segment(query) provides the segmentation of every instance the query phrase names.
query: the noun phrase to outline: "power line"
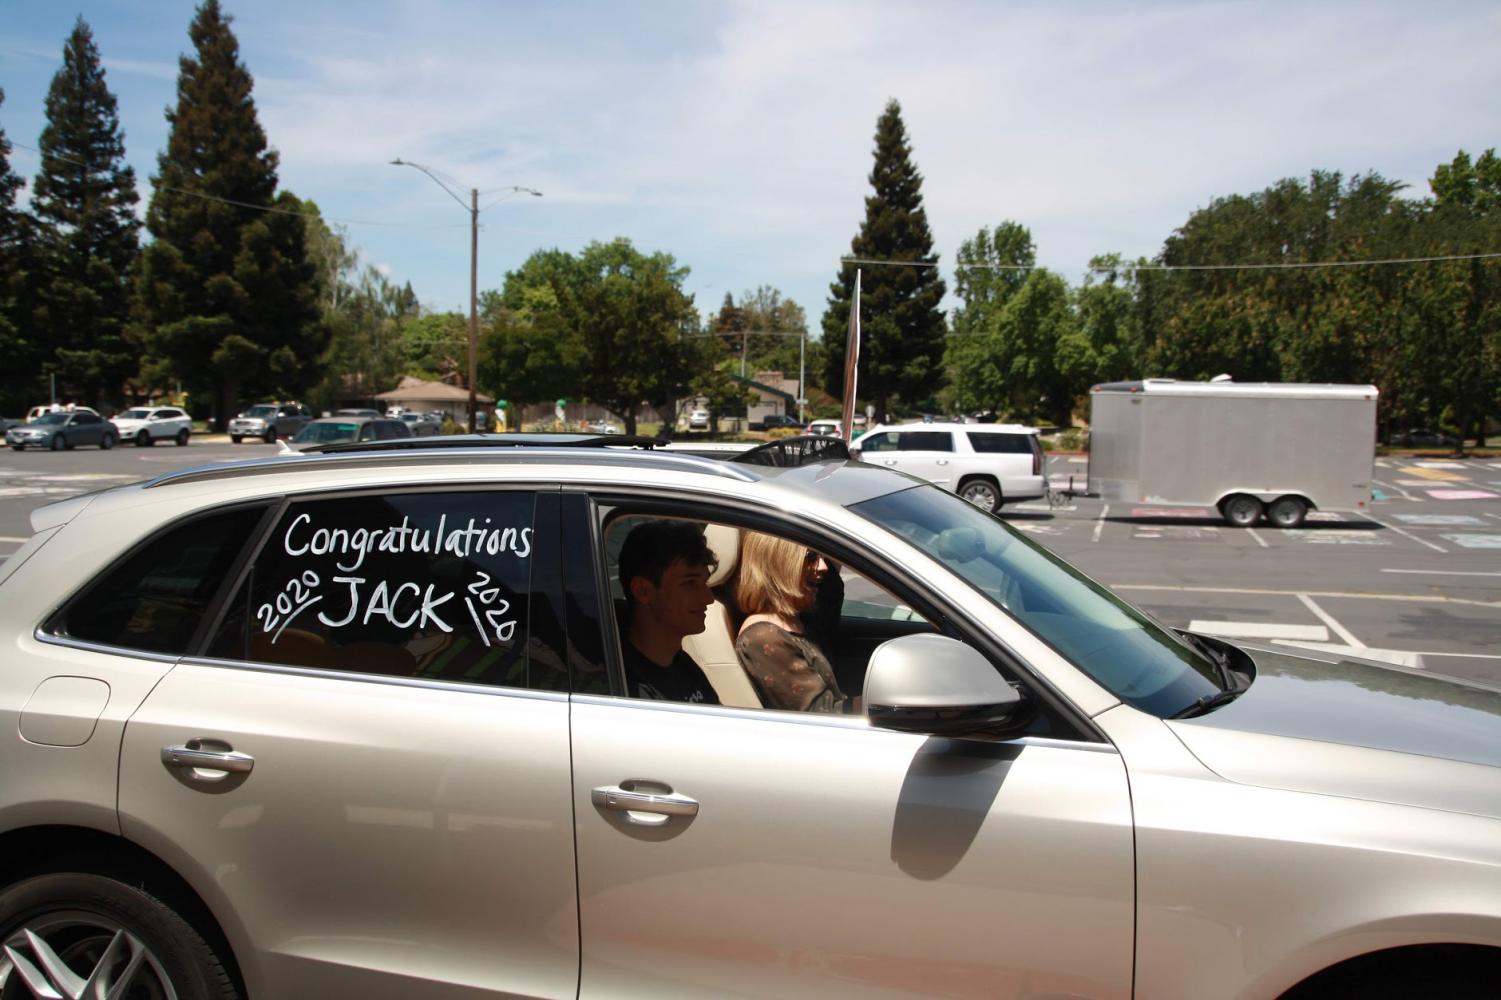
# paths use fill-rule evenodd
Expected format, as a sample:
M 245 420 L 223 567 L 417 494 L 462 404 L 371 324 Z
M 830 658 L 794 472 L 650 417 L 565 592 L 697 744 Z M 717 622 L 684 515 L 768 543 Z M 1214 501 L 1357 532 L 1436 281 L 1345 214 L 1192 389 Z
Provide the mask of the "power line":
M 1470 261 L 1501 258 L 1501 252 L 1473 254 L 1358 260 L 1264 263 L 1180 265 L 1123 263 L 1113 266 L 1091 266 L 1077 269 L 1095 273 L 1154 271 L 1199 271 L 1309 269 Z M 937 261 L 906 261 L 843 257 L 840 263 L 876 266 L 893 266 L 927 268 L 936 268 L 940 266 Z M 1041 269 L 1042 265 L 973 263 L 957 263 L 954 270 L 1029 271 Z

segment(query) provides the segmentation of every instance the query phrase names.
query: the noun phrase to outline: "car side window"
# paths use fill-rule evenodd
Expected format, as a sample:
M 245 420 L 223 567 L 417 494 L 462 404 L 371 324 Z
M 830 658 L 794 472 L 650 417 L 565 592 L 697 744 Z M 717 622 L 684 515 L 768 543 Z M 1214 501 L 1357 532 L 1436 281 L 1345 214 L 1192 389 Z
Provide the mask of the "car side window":
M 907 431 L 900 434 L 898 440 L 898 449 L 902 451 L 930 451 L 953 452 L 952 433 L 945 431 Z
M 997 432 L 968 432 L 968 438 L 972 448 L 977 453 L 994 454 L 998 453 L 1009 454 L 1032 454 L 1028 435 Z
M 897 444 L 896 435 L 888 432 L 879 432 L 866 435 L 860 439 L 859 444 L 861 452 L 874 452 L 893 451 L 897 450 Z
M 528 677 L 530 657 L 528 617 L 532 604 L 534 494 L 525 490 L 368 495 L 293 502 L 281 515 L 244 579 L 208 651 L 214 657 L 354 672 L 503 686 L 567 689 L 566 676 Z M 562 668 L 544 663 L 530 668 L 551 674 Z
M 96 643 L 158 653 L 185 654 L 199 626 L 246 541 L 252 537 L 266 507 L 243 507 L 191 520 L 160 533 L 115 565 L 72 600 L 49 629 L 57 635 Z

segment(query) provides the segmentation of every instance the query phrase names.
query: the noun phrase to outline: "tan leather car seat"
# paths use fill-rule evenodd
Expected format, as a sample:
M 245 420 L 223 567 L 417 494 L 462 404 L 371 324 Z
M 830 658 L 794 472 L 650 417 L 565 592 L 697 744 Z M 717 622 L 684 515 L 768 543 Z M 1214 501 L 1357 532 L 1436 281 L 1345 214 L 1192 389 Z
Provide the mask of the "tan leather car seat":
M 723 706 L 760 708 L 762 704 L 740 663 L 734 647 L 735 627 L 728 608 L 717 598 L 707 611 L 705 632 L 684 637 L 683 648 L 703 669 Z M 731 526 L 710 523 L 705 528 L 705 539 L 716 557 L 717 566 L 708 583 L 716 589 L 732 581 L 738 564 L 739 530 Z

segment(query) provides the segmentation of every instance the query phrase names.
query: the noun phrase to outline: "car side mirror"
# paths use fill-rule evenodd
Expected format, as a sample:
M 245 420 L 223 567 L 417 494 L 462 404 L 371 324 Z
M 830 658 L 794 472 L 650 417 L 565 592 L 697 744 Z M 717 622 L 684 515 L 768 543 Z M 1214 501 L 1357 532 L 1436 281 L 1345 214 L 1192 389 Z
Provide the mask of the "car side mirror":
M 1032 705 L 1022 692 L 1005 680 L 982 654 L 961 642 L 942 635 L 923 633 L 892 639 L 878 646 L 872 655 L 866 676 L 864 702 L 868 721 L 876 728 L 938 736 L 1003 738 L 1019 734 L 1031 719 Z

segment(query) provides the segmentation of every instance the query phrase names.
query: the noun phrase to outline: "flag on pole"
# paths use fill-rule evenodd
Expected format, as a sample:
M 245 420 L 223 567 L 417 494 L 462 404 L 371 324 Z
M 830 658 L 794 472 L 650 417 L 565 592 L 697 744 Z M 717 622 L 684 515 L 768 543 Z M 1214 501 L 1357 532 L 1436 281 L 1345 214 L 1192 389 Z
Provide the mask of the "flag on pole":
M 852 440 L 852 421 L 856 404 L 857 374 L 860 340 L 859 314 L 861 287 L 861 270 L 857 269 L 850 311 L 847 339 L 842 413 L 840 427 L 845 442 Z

